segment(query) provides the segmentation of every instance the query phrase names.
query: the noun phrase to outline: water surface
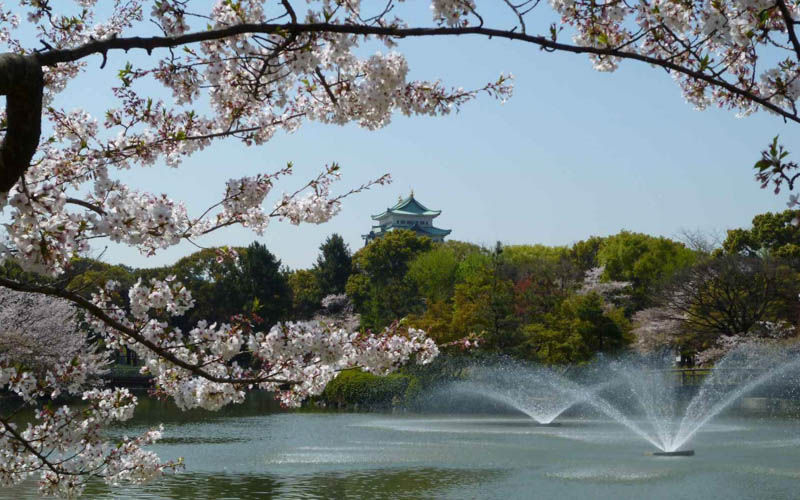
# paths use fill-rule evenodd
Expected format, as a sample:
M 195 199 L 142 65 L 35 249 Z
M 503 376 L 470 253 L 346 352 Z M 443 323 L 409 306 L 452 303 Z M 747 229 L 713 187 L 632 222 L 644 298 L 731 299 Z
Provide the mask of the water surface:
M 542 427 L 526 417 L 487 415 L 414 415 L 274 412 L 274 407 L 258 396 L 242 407 L 234 407 L 218 414 L 202 412 L 183 413 L 161 403 L 144 402 L 133 420 L 115 432 L 132 434 L 164 421 L 166 438 L 153 448 L 164 459 L 186 458 L 186 470 L 144 486 L 110 489 L 101 483 L 94 484 L 86 491 L 89 498 L 193 499 L 198 498 L 369 498 L 380 499 L 445 498 L 498 498 L 618 499 L 745 498 L 795 499 L 800 491 L 800 427 L 795 419 L 725 416 L 709 423 L 689 444 L 698 454 L 690 458 L 658 458 L 644 455 L 654 448 L 619 424 L 593 416 L 564 419 L 560 427 Z M 1 499 L 38 498 L 35 488 L 26 486 L 0 492 Z

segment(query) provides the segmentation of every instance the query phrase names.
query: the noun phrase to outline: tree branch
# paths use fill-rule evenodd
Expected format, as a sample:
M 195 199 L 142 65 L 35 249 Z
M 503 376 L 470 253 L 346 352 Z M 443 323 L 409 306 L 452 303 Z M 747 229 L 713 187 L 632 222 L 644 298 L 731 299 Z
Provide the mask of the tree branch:
M 796 58 L 800 61 L 800 42 L 794 29 L 794 25 L 795 23 L 784 1 L 782 0 L 776 0 L 776 4 L 782 15 L 787 31 L 788 35 L 795 53 Z
M 105 56 L 109 51 L 141 49 L 151 53 L 154 49 L 167 48 L 249 34 L 277 34 L 287 37 L 305 33 L 337 33 L 359 35 L 372 35 L 398 38 L 473 35 L 509 39 L 533 44 L 547 50 L 612 57 L 639 61 L 673 71 L 722 89 L 772 111 L 790 121 L 800 123 L 800 116 L 773 103 L 769 99 L 730 83 L 719 76 L 678 64 L 672 61 L 624 50 L 620 47 L 593 47 L 565 44 L 543 37 L 515 31 L 487 28 L 482 26 L 418 28 L 401 28 L 392 26 L 289 22 L 284 24 L 266 23 L 248 23 L 174 36 L 111 38 L 93 41 L 74 48 L 52 49 L 26 56 L 8 54 L 0 55 L 0 92 L 8 96 L 9 124 L 0 157 L 0 193 L 8 191 L 25 171 L 35 151 L 40 134 L 42 74 L 38 65 L 49 66 L 76 61 L 94 54 Z M 791 16 L 782 0 L 777 0 L 777 4 L 784 14 L 789 36 L 800 59 L 800 44 L 792 28 Z
M 78 60 L 92 54 L 101 54 L 110 50 L 123 50 L 142 49 L 148 52 L 160 48 L 170 48 L 193 43 L 216 40 L 239 35 L 259 33 L 266 34 L 337 33 L 386 36 L 399 38 L 474 35 L 502 38 L 530 43 L 549 50 L 583 54 L 592 54 L 640 61 L 674 71 L 721 88 L 758 104 L 794 122 L 800 123 L 800 117 L 770 102 L 766 99 L 714 76 L 665 60 L 613 47 L 603 48 L 565 44 L 543 37 L 514 31 L 480 27 L 399 28 L 388 26 L 316 23 L 298 24 L 244 23 L 233 26 L 170 37 L 141 37 L 117 38 L 94 41 L 72 49 L 48 50 L 37 55 L 41 64 L 46 66 Z
M 156 344 L 145 337 L 138 331 L 123 324 L 107 314 L 103 309 L 80 295 L 66 290 L 45 285 L 23 283 L 0 277 L 0 285 L 16 291 L 41 294 L 64 298 L 75 304 L 117 331 L 144 346 L 162 358 L 177 366 L 185 369 L 197 376 L 213 382 L 222 383 L 229 383 L 242 385 L 257 384 L 268 382 L 291 384 L 295 382 L 279 379 L 275 379 L 268 377 L 244 378 L 240 379 L 214 376 L 203 370 L 203 365 L 189 363 L 179 358 L 164 348 Z

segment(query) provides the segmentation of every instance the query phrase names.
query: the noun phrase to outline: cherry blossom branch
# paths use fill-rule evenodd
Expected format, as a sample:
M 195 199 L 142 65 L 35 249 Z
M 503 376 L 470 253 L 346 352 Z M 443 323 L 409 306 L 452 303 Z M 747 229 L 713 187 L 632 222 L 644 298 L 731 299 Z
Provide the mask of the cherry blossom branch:
M 785 0 L 776 0 L 776 5 L 780 11 L 785 24 L 788 35 L 795 53 L 795 57 L 800 61 L 800 41 L 798 38 L 794 28 L 795 22 L 784 1 Z
M 164 349 L 148 339 L 138 331 L 122 323 L 111 316 L 104 310 L 89 300 L 73 292 L 45 285 L 23 283 L 0 277 L 0 286 L 21 292 L 34 293 L 63 298 L 72 302 L 86 311 L 110 327 L 140 344 L 171 363 L 211 382 L 239 384 L 244 385 L 268 382 L 283 384 L 292 384 L 294 381 L 264 377 L 248 379 L 236 379 L 225 377 L 217 377 L 204 371 L 201 364 L 191 364 L 172 354 L 168 349 Z
M 99 54 L 112 50 L 125 50 L 142 49 L 150 53 L 157 48 L 170 48 L 193 43 L 223 39 L 233 36 L 258 33 L 267 34 L 300 33 L 330 33 L 383 36 L 396 38 L 474 35 L 502 38 L 530 43 L 549 50 L 635 60 L 674 71 L 723 89 L 760 105 L 791 121 L 800 123 L 800 116 L 789 112 L 754 93 L 740 88 L 720 78 L 716 78 L 705 73 L 667 60 L 634 52 L 620 50 L 614 46 L 606 48 L 565 44 L 545 37 L 519 32 L 477 26 L 469 27 L 403 28 L 392 26 L 357 25 L 322 23 L 294 24 L 243 23 L 233 26 L 169 37 L 142 37 L 116 38 L 94 41 L 73 49 L 54 49 L 35 55 L 39 62 L 44 66 L 76 61 L 92 54 Z

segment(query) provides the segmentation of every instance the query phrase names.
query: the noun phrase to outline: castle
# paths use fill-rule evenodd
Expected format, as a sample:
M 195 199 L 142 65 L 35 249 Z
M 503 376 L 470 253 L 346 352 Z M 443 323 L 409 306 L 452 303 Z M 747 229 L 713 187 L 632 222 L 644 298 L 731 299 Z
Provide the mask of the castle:
M 378 224 L 373 225 L 369 233 L 361 236 L 365 241 L 365 245 L 391 231 L 398 230 L 410 230 L 421 236 L 425 236 L 439 242 L 443 241 L 445 236 L 450 234 L 452 230 L 433 227 L 433 219 L 440 215 L 441 210 L 430 210 L 415 199 L 413 191 L 407 198 L 399 200 L 397 204 L 381 213 L 370 217 Z

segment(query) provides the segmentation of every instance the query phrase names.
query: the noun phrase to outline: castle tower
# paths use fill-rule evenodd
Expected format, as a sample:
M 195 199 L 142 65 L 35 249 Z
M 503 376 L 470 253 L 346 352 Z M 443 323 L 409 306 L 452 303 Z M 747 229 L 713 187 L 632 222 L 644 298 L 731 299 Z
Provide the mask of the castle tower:
M 399 200 L 397 204 L 381 213 L 370 217 L 378 224 L 373 226 L 368 234 L 362 235 L 366 244 L 390 231 L 403 229 L 414 231 L 417 235 L 429 237 L 434 241 L 443 241 L 445 236 L 450 234 L 452 230 L 433 227 L 433 219 L 440 215 L 441 210 L 430 210 L 416 200 L 412 191 L 407 198 Z

